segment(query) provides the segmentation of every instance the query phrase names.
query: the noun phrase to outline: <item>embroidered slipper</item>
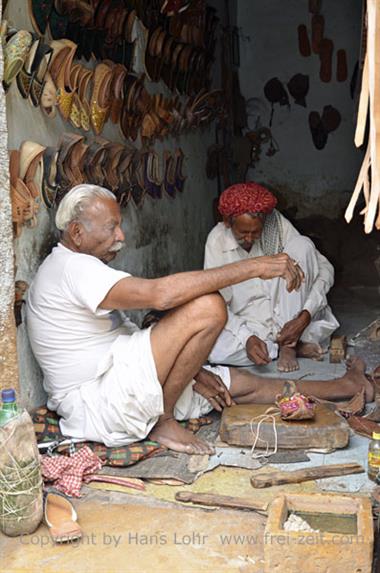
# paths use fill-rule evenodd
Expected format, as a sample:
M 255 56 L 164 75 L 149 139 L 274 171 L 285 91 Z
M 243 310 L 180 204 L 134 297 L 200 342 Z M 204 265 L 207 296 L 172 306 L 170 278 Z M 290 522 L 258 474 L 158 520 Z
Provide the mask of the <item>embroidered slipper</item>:
M 11 83 L 21 70 L 23 67 L 33 41 L 33 38 L 31 33 L 25 30 L 20 30 L 9 39 L 5 45 L 4 50 L 4 66 L 3 79 L 4 87 L 8 88 Z
M 76 540 L 82 537 L 82 533 L 81 529 L 77 523 L 77 513 L 70 499 L 60 491 L 50 489 L 44 492 L 44 520 L 49 529 L 52 540 L 57 543 L 67 542 Z
M 78 92 L 78 77 L 81 64 L 75 64 L 71 66 L 70 77 L 70 84 L 74 93 L 70 111 L 69 120 L 72 125 L 77 128 L 81 128 L 81 105 L 79 99 Z
M 29 99 L 34 107 L 38 107 L 40 103 L 41 98 L 45 83 L 45 78 L 53 52 L 50 46 L 46 44 L 40 43 L 32 65 L 32 75 L 29 93 Z
M 99 135 L 102 131 L 110 110 L 111 94 L 112 70 L 108 65 L 101 63 L 96 66 L 93 78 L 93 87 L 90 104 L 90 116 L 92 127 L 95 133 Z
M 33 65 L 41 40 L 42 39 L 38 38 L 32 42 L 32 44 L 29 52 L 25 60 L 24 65 L 18 74 L 16 80 L 19 91 L 21 95 L 24 99 L 28 98 L 30 91 L 31 84 L 33 76 Z
M 50 43 L 53 50 L 52 60 L 49 69 L 52 78 L 57 90 L 57 102 L 58 108 L 64 120 L 69 119 L 74 92 L 70 82 L 70 78 L 71 68 L 77 47 L 77 45 L 66 39 L 61 40 L 54 40 Z

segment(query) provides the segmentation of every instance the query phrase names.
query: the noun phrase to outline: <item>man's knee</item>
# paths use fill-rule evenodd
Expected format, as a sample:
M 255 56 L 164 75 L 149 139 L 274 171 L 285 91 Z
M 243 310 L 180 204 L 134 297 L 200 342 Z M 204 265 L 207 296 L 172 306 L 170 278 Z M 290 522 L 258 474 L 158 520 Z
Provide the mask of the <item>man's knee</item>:
M 218 293 L 214 293 L 201 296 L 193 300 L 190 304 L 192 312 L 196 314 L 196 316 L 205 320 L 210 326 L 214 325 L 220 327 L 221 330 L 225 325 L 227 321 L 227 311 L 225 302 L 222 296 Z

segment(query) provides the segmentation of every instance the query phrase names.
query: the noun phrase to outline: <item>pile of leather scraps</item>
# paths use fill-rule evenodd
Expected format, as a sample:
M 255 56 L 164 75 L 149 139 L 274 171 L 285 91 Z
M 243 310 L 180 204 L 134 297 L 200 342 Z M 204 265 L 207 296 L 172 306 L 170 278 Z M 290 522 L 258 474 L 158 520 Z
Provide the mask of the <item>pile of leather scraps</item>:
M 367 117 L 369 121 L 369 134 L 366 152 L 353 193 L 345 214 L 345 218 L 347 222 L 351 221 L 362 190 L 365 202 L 365 206 L 360 213 L 364 218 L 364 227 L 365 233 L 370 233 L 375 225 L 376 229 L 380 230 L 380 212 L 379 208 L 380 196 L 380 149 L 378 141 L 380 130 L 380 120 L 378 109 L 380 102 L 380 68 L 378 60 L 378 44 L 380 37 L 380 4 L 375 0 L 368 0 L 367 7 L 366 52 L 362 74 L 362 81 L 355 137 L 355 145 L 359 147 L 366 143 L 366 135 Z

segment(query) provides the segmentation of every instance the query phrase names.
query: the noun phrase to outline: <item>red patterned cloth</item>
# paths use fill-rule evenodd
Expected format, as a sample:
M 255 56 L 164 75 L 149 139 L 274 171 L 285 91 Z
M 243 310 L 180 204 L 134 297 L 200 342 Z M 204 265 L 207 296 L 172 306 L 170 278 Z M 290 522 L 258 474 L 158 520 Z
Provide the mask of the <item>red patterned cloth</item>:
M 248 182 L 233 185 L 228 188 L 221 194 L 218 207 L 221 215 L 226 217 L 233 216 L 239 216 L 246 213 L 263 213 L 267 214 L 271 213 L 277 204 L 277 200 L 271 192 L 264 187 L 253 182 Z
M 85 446 L 70 457 L 62 455 L 51 456 L 47 455 L 40 456 L 42 475 L 45 482 L 52 483 L 56 489 L 70 496 L 76 497 L 80 497 L 80 490 L 83 483 L 94 473 L 102 467 L 102 463 L 98 456 L 87 446 Z

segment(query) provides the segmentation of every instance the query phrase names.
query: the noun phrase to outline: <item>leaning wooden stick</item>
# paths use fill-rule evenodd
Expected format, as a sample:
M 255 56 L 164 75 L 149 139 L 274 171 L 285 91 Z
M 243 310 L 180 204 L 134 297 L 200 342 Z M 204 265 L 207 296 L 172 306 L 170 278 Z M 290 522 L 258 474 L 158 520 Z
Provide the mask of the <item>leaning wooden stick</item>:
M 176 492 L 175 500 L 187 503 L 188 502 L 208 506 L 216 506 L 237 509 L 246 509 L 256 511 L 262 513 L 266 513 L 268 503 L 262 503 L 250 499 L 231 496 L 212 494 L 204 493 L 182 492 Z
M 327 465 L 292 471 L 281 471 L 270 473 L 262 473 L 259 475 L 251 477 L 251 485 L 255 488 L 262 488 L 280 485 L 299 483 L 306 481 L 330 477 L 361 473 L 365 471 L 361 465 L 356 463 L 349 463 L 345 464 L 339 464 Z

